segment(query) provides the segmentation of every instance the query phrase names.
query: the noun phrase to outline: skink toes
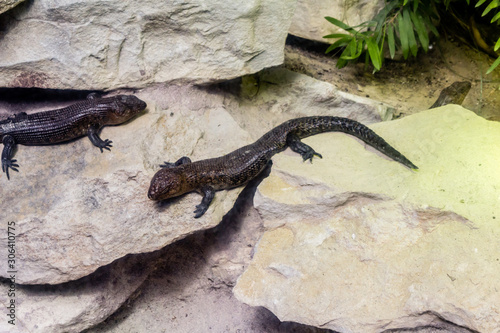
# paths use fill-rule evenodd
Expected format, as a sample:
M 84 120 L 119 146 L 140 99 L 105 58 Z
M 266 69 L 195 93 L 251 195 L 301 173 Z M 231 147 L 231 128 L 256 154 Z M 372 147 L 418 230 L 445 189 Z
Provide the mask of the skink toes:
M 6 159 L 2 159 L 2 171 L 6 173 L 6 176 L 8 180 L 10 180 L 9 169 L 13 170 L 14 171 L 19 172 L 19 170 L 17 169 L 19 166 L 19 164 L 15 163 L 18 161 L 14 159 L 10 160 Z
M 323 158 L 321 154 L 317 153 L 313 150 L 305 152 L 302 154 L 303 160 L 304 162 L 308 160 L 312 163 L 313 158 L 314 156 L 318 156 L 319 158 Z
M 196 206 L 196 210 L 192 213 L 195 213 L 195 216 L 193 217 L 197 218 L 201 217 L 207 210 L 208 208 L 209 207 L 201 204 Z
M 107 139 L 103 141 L 102 142 L 98 147 L 100 150 L 102 154 L 103 150 L 104 149 L 105 149 L 109 151 L 110 151 L 110 148 L 114 146 L 111 145 L 112 141 L 108 139 Z

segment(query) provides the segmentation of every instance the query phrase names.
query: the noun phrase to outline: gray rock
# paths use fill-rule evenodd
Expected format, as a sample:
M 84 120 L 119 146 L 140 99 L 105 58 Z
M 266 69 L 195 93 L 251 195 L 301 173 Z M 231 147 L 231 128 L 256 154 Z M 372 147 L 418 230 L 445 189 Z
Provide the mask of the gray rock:
M 24 1 L 25 0 L 1 0 L 0 3 L 0 14 L 3 13 L 16 6 L 20 3 Z
M 254 139 L 258 139 L 266 129 L 270 129 L 291 118 L 316 115 L 329 115 L 347 117 L 368 124 L 391 119 L 394 109 L 386 104 L 375 100 L 354 95 L 338 90 L 334 85 L 314 79 L 306 75 L 300 74 L 281 68 L 274 68 L 243 78 L 238 94 L 242 97 L 238 99 L 226 99 L 225 102 L 238 123 L 244 128 L 248 128 Z
M 14 300 L 16 304 L 14 325 L 8 322 L 12 318 L 5 316 L 0 322 L 0 332 L 23 333 L 29 332 L 36 333 L 52 333 L 56 332 L 77 333 L 102 321 L 115 311 L 136 292 L 146 278 L 154 269 L 160 253 L 130 256 L 118 260 L 110 265 L 102 268 L 93 274 L 78 280 L 54 286 L 23 286 L 19 285 L 11 287 L 10 283 L 0 283 L 0 303 L 2 307 Z M 9 296 L 8 290 L 14 290 L 15 295 Z M 19 269 L 19 276 L 23 274 Z
M 138 95 L 148 103 L 148 112 L 124 125 L 103 128 L 101 136 L 113 140 L 113 150 L 102 154 L 85 138 L 62 145 L 48 146 L 20 146 L 15 156 L 21 166 L 19 173 L 13 173 L 10 181 L 1 173 L 2 184 L 0 209 L 7 220 L 16 223 L 18 259 L 23 274 L 18 277 L 18 282 L 27 284 L 60 283 L 82 277 L 126 254 L 154 251 L 195 231 L 216 225 L 230 209 L 241 188 L 218 193 L 207 214 L 200 219 L 193 219 L 194 208 L 201 200 L 200 194 L 194 193 L 160 204 L 150 201 L 146 195 L 150 179 L 163 161 L 175 161 L 183 156 L 190 156 L 193 160 L 220 156 L 253 141 L 280 122 L 307 113 L 333 113 L 337 110 L 366 119 L 376 119 L 384 108 L 379 103 L 363 100 L 364 104 L 351 101 L 348 95 L 338 95 L 330 84 L 309 85 L 317 81 L 300 75 L 275 75 L 284 71 L 278 70 L 275 74 L 269 73 L 271 77 L 283 77 L 279 83 L 268 83 L 273 89 L 263 89 L 260 100 L 253 103 L 244 97 L 240 107 L 237 96 L 220 91 L 183 87 L 155 88 Z M 257 112 L 263 115 L 242 125 L 250 130 L 253 138 L 238 125 L 235 119 L 251 119 Z M 272 99 L 274 113 L 262 113 L 262 108 L 270 108 Z M 0 274 L 4 274 L 6 262 L 0 261 Z M 0 245 L 8 242 L 4 233 L 0 238 Z M 288 96 L 278 103 L 280 96 Z M 232 110 L 234 118 L 225 110 Z M 292 105 L 301 106 L 297 111 Z
M 293 321 L 341 332 L 375 332 L 431 326 L 453 331 L 496 332 L 500 326 L 500 295 L 496 290 L 499 273 L 500 233 L 498 202 L 500 195 L 500 176 L 497 171 L 500 164 L 500 124 L 483 119 L 459 106 L 449 105 L 390 122 L 374 124 L 373 129 L 420 167 L 419 172 L 413 172 L 369 149 L 364 149 L 360 141 L 339 133 L 317 135 L 303 140 L 324 156 L 311 164 L 303 163 L 293 155 L 281 154 L 275 157 L 272 174 L 259 186 L 254 202 L 268 229 L 259 242 L 252 264 L 240 278 L 234 290 L 238 299 L 250 305 L 267 307 L 283 321 Z
M 8 26 L 0 46 L 0 87 L 32 87 L 70 89 L 112 89 L 120 87 L 144 87 L 153 83 L 174 82 L 204 83 L 229 79 L 256 72 L 264 68 L 281 64 L 284 58 L 283 47 L 296 1 L 280 1 L 250 2 L 246 1 L 226 2 L 192 0 L 187 2 L 146 0 L 138 2 L 120 1 L 57 1 L 39 0 L 20 6 L 8 16 L 1 17 L 2 24 Z
M 307 77 L 276 69 L 262 74 L 259 90 L 247 77 L 242 84 L 232 82 L 229 89 L 181 87 L 174 86 L 149 89 L 136 94 L 148 103 L 147 113 L 124 125 L 103 128 L 101 137 L 113 139 L 114 146 L 110 152 L 101 153 L 85 138 L 62 145 L 39 147 L 20 146 L 16 156 L 21 165 L 19 173 L 14 173 L 10 182 L 1 173 L 0 210 L 7 221 L 16 221 L 17 283 L 60 283 L 80 278 L 129 253 L 140 253 L 158 249 L 197 230 L 216 225 L 231 208 L 240 189 L 218 192 L 214 202 L 205 216 L 199 220 L 194 220 L 192 212 L 202 197 L 195 193 L 158 205 L 148 200 L 146 194 L 150 178 L 163 160 L 174 161 L 184 155 L 196 159 L 219 156 L 256 139 L 274 126 L 287 119 L 314 114 L 334 114 L 347 115 L 372 122 L 388 112 L 384 105 L 365 99 L 352 101 L 348 94 L 338 94 L 331 85 L 320 83 Z M 114 310 L 137 286 L 130 281 L 130 288 L 123 287 L 123 295 L 112 296 L 114 291 L 106 292 L 102 285 L 87 284 L 73 292 L 75 286 L 80 286 L 78 281 L 42 289 L 19 287 L 20 293 L 17 299 L 24 302 L 21 318 L 27 327 L 37 332 L 34 326 L 38 321 L 43 329 L 55 332 L 82 328 L 76 324 L 79 317 L 85 325 L 94 325 Z M 213 271 L 218 284 L 235 280 L 243 264 L 221 253 L 214 264 Z M 59 306 L 43 306 L 52 301 L 72 306 L 71 318 L 52 314 Z M 118 285 L 127 284 L 132 277 L 127 273 L 111 273 Z M 155 254 L 146 254 L 142 260 L 156 267 Z M 0 247 L 6 248 L 7 234 L 0 234 Z M 142 319 L 145 325 L 154 325 L 157 317 Z M 0 261 L 0 272 L 5 276 L 7 261 Z M 221 310 L 233 307 L 238 303 L 232 298 Z M 249 248 L 235 245 L 238 250 L 248 254 Z M 242 307 L 239 313 L 248 313 L 248 308 Z M 247 322 L 241 327 L 252 327 L 252 322 Z M 6 105 L 0 106 L 0 111 L 7 112 Z M 39 290 L 36 296 L 28 291 Z M 6 298 L 0 298 L 0 303 L 5 304 Z M 45 321 L 41 319 L 44 315 L 51 318 Z M 252 231 L 248 238 L 256 238 Z
M 324 17 L 329 16 L 340 20 L 351 26 L 357 26 L 363 22 L 371 20 L 384 5 L 384 1 L 379 0 L 375 1 L 365 0 L 336 1 L 324 0 L 315 1 L 303 0 L 298 0 L 297 5 L 289 32 L 291 34 L 300 37 L 325 43 L 326 42 L 332 43 L 335 40 L 329 39 L 324 39 L 323 36 L 335 33 L 347 33 L 343 30 L 328 22 Z
M 147 195 L 150 179 L 164 160 L 174 161 L 185 155 L 198 159 L 223 154 L 249 142 L 249 137 L 220 106 L 223 97 L 201 92 L 197 89 L 173 87 L 138 96 L 148 103 L 148 112 L 124 125 L 103 128 L 101 136 L 113 140 L 113 150 L 101 154 L 86 137 L 66 144 L 51 146 L 20 146 L 15 156 L 20 165 L 20 172 L 13 174 L 9 182 L 3 173 L 0 177 L 2 181 L 0 210 L 5 221 L 15 221 L 17 259 L 19 272 L 18 282 L 23 284 L 60 283 L 82 277 L 126 254 L 154 251 L 190 233 L 216 225 L 230 208 L 241 189 L 219 192 L 207 213 L 201 219 L 194 219 L 193 210 L 202 198 L 195 192 L 160 205 L 148 199 Z M 4 232 L 0 239 L 0 244 L 6 248 L 7 236 Z M 0 266 L 2 277 L 6 270 L 6 261 L 1 261 Z M 183 98 L 176 100 L 180 96 L 192 98 L 190 103 L 183 103 Z M 232 139 L 219 135 L 221 130 Z M 163 105 L 169 103 L 168 111 Z

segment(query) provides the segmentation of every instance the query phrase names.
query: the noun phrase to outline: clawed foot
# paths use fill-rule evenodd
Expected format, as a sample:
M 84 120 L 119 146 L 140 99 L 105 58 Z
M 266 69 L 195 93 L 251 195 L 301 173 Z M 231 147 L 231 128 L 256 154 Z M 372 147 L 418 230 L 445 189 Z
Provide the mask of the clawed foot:
M 111 146 L 112 141 L 108 139 L 106 139 L 99 144 L 98 148 L 100 149 L 101 153 L 103 153 L 103 149 L 105 149 L 109 151 L 112 146 L 112 144 Z
M 174 163 L 164 161 L 164 163 L 159 165 L 161 168 L 172 168 L 176 166 L 176 164 Z
M 195 218 L 198 218 L 202 216 L 207 210 L 215 195 L 215 191 L 212 187 L 207 185 L 198 190 L 202 195 L 203 193 L 203 198 L 200 204 L 196 206 L 196 210 L 194 211 L 195 215 Z
M 10 180 L 9 172 L 9 168 L 13 170 L 14 171 L 18 172 L 18 169 L 16 169 L 20 166 L 16 163 L 18 161 L 14 159 L 2 159 L 2 171 L 6 173 L 7 179 Z
M 183 157 L 182 157 L 174 163 L 168 162 L 165 161 L 164 163 L 159 166 L 162 168 L 173 168 L 184 164 L 188 164 L 191 163 L 191 159 L 185 156 Z
M 208 205 L 204 205 L 203 203 L 196 206 L 196 210 L 194 211 L 195 215 L 194 217 L 197 218 L 201 217 L 208 209 Z
M 314 151 L 314 149 L 299 140 L 301 139 L 295 135 L 289 135 L 287 138 L 287 143 L 291 150 L 301 155 L 303 159 L 303 161 L 310 160 L 312 164 L 312 160 L 314 156 L 319 156 L 317 157 L 322 158 L 322 155 Z
M 311 149 L 310 151 L 305 152 L 301 154 L 303 158 L 303 161 L 310 160 L 311 164 L 314 156 L 319 156 L 317 157 L 322 158 L 322 155 L 318 153 Z

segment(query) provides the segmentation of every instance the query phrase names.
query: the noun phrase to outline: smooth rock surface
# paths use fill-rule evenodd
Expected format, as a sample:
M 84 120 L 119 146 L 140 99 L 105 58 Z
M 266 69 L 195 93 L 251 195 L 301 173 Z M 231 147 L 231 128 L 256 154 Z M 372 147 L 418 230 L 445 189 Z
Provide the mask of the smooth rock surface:
M 380 332 L 384 330 L 455 324 L 455 331 L 499 332 L 500 293 L 498 289 L 498 277 L 500 273 L 500 175 L 497 170 L 500 163 L 500 124 L 485 120 L 458 106 L 450 105 L 390 122 L 375 124 L 371 127 L 415 163 L 421 170 L 414 172 L 362 145 L 358 140 L 339 133 L 319 135 L 303 140 L 324 156 L 311 164 L 303 163 L 293 153 L 275 156 L 272 174 L 259 187 L 254 202 L 268 229 L 260 241 L 252 264 L 240 278 L 234 290 L 236 297 L 247 304 L 267 307 L 283 321 L 288 320 L 342 332 Z
M 148 103 L 148 112 L 126 124 L 114 127 L 104 127 L 100 137 L 114 140 L 111 152 L 100 153 L 86 137 L 60 146 L 20 146 L 15 156 L 20 165 L 20 173 L 13 173 L 10 181 L 1 173 L 0 208 L 7 221 L 15 221 L 16 227 L 19 268 L 23 273 L 18 276 L 18 283 L 31 284 L 49 283 L 56 284 L 79 278 L 127 254 L 154 251 L 195 231 L 216 225 L 231 208 L 241 188 L 218 192 L 208 212 L 200 219 L 193 219 L 195 206 L 201 202 L 201 195 L 193 193 L 159 204 L 150 201 L 146 195 L 150 180 L 163 161 L 175 161 L 185 155 L 195 160 L 220 156 L 255 140 L 282 121 L 300 116 L 318 114 L 344 115 L 373 122 L 390 112 L 384 104 L 336 92 L 332 85 L 315 83 L 313 79 L 277 70 L 268 73 L 259 93 L 250 96 L 244 86 L 236 94 L 215 88 L 159 87 L 136 94 Z M 0 274 L 5 274 L 7 262 L 0 262 Z M 7 234 L 0 236 L 0 246 L 5 246 Z M 270 81 L 274 77 L 281 77 L 280 81 Z M 231 85 L 239 88 L 239 83 L 235 81 Z M 8 107 L 0 105 L 1 111 Z
M 164 82 L 203 83 L 230 79 L 259 71 L 264 68 L 282 64 L 284 56 L 283 48 L 296 0 L 211 2 L 197 0 L 185 1 L 157 1 L 149 0 L 137 2 L 112 0 L 108 1 L 81 1 L 69 0 L 59 1 L 39 0 L 20 5 L 6 16 L 0 18 L 2 25 L 7 27 L 0 46 L 0 87 L 32 87 L 70 89 L 98 89 L 107 90 L 123 87 L 136 88 Z
M 252 206 L 255 188 L 262 179 L 258 176 L 240 194 L 231 212 L 225 216 L 221 223 L 215 228 L 191 235 L 164 249 L 160 265 L 141 287 L 141 293 L 130 305 L 112 316 L 100 325 L 90 329 L 85 333 L 102 333 L 106 332 L 125 333 L 139 333 L 156 332 L 160 326 L 163 332 L 256 332 L 276 333 L 285 331 L 275 329 L 281 324 L 270 311 L 262 308 L 254 308 L 237 301 L 232 294 L 232 289 L 237 279 L 249 262 L 253 248 L 263 231 L 258 214 Z M 307 333 L 302 330 L 296 331 L 287 330 L 286 332 Z
M 241 98 L 237 100 L 228 100 L 228 102 L 235 101 L 234 105 L 230 104 L 231 109 L 242 108 L 246 112 L 231 112 L 244 128 L 253 126 L 257 129 L 270 128 L 269 122 L 275 125 L 294 117 L 318 115 L 332 115 L 350 118 L 366 124 L 378 122 L 391 119 L 395 109 L 385 103 L 368 98 L 362 97 L 341 91 L 331 84 L 282 68 L 274 68 L 243 78 L 239 94 Z
M 297 4 L 290 28 L 289 33 L 296 36 L 325 43 L 326 42 L 332 43 L 335 40 L 329 39 L 324 39 L 323 36 L 335 33 L 347 33 L 343 30 L 328 22 L 324 17 L 329 16 L 338 19 L 351 26 L 357 26 L 363 22 L 371 20 L 384 5 L 384 1 L 379 0 L 375 1 L 363 0 L 334 1 L 324 0 L 313 1 L 311 0 L 298 0 Z
M 102 321 L 118 309 L 138 288 L 155 268 L 154 264 L 158 261 L 158 253 L 130 256 L 121 259 L 87 277 L 74 281 L 54 286 L 19 286 L 11 287 L 9 283 L 0 283 L 0 304 L 4 309 L 10 304 L 10 300 L 14 300 L 16 305 L 16 317 L 12 325 L 5 319 L 0 321 L 0 332 L 21 333 L 52 333 L 56 332 L 77 333 Z M 8 296 L 10 290 L 14 291 L 13 297 Z M 8 320 L 12 318 L 5 316 Z
M 219 192 L 206 214 L 195 220 L 193 212 L 202 197 L 195 192 L 164 203 L 153 202 L 146 197 L 150 180 L 163 161 L 175 161 L 186 154 L 196 160 L 231 151 L 251 141 L 248 134 L 240 128 L 223 108 L 221 96 L 207 94 L 196 89 L 172 87 L 137 96 L 148 102 L 148 112 L 124 125 L 104 128 L 100 137 L 113 140 L 113 148 L 101 154 L 86 137 L 66 144 L 51 146 L 20 146 L 15 156 L 20 165 L 20 172 L 13 174 L 9 182 L 3 173 L 0 178 L 2 184 L 0 209 L 5 220 L 16 222 L 16 245 L 19 275 L 17 282 L 25 284 L 60 283 L 82 277 L 126 254 L 154 251 L 197 230 L 208 228 L 217 224 L 231 207 L 241 189 Z M 0 263 L 1 275 L 5 275 L 7 262 Z M 0 244 L 6 248 L 6 234 L 0 236 Z M 232 139 L 227 141 L 220 135 L 221 130 Z M 181 97 L 192 96 L 187 103 Z
M 20 3 L 24 1 L 25 0 L 1 0 L 0 3 L 0 14 L 5 12 L 14 7 Z

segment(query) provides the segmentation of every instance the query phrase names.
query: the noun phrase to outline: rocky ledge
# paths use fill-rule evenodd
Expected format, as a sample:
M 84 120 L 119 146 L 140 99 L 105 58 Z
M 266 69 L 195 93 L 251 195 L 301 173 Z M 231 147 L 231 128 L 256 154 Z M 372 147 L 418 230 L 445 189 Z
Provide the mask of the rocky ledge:
M 500 211 L 500 176 L 498 169 L 500 162 L 500 124 L 486 120 L 459 106 L 450 105 L 394 121 L 375 124 L 371 128 L 392 143 L 421 169 L 414 172 L 367 149 L 357 140 L 339 133 L 311 137 L 305 141 L 324 156 L 310 164 L 300 162 L 295 155 L 282 154 L 276 157 L 270 177 L 263 181 L 256 194 L 255 205 L 268 228 L 259 243 L 251 265 L 240 278 L 234 290 L 236 297 L 247 304 L 267 307 L 283 321 L 293 321 L 342 332 L 371 332 L 428 326 L 446 328 L 453 324 L 452 331 L 497 332 L 500 325 L 500 295 L 497 282 L 500 271 Z

